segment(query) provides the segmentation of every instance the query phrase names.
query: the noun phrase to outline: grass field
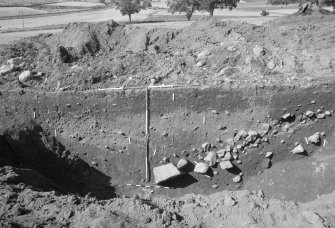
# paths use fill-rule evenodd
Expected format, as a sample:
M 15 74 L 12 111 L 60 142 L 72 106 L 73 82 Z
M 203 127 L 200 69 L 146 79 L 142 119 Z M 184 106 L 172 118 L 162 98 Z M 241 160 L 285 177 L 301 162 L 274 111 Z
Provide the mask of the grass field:
M 48 12 L 44 10 L 40 10 L 27 7 L 0 7 L 0 16 L 3 17 L 15 16 L 28 15 L 41 14 L 46 13 Z
M 42 4 L 55 3 L 60 2 L 64 2 L 64 0 L 0 0 L 0 7 L 7 6 L 28 6 Z

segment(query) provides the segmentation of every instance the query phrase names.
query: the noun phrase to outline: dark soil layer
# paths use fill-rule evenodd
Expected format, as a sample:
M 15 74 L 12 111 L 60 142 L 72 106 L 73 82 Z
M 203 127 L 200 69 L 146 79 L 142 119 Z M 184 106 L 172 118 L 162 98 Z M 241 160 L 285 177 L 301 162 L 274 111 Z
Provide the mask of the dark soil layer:
M 82 92 L 38 93 L 26 90 L 15 92 L 2 92 L 0 97 L 1 101 L 1 142 L 7 149 L 1 151 L 4 164 L 33 169 L 51 179 L 63 191 L 85 194 L 91 192 L 99 198 L 113 197 L 114 192 L 130 195 L 143 193 L 138 188 L 126 186 L 127 183 L 140 184 L 145 177 L 145 92 L 138 90 L 99 92 Z M 217 191 L 243 189 L 246 181 L 251 177 L 262 173 L 265 153 L 269 151 L 273 152 L 272 165 L 286 161 L 302 161 L 316 151 L 321 145 L 306 145 L 305 138 L 317 132 L 325 132 L 324 139 L 329 140 L 333 133 L 333 116 L 302 121 L 302 114 L 309 110 L 333 111 L 334 85 L 329 84 L 305 89 L 282 87 L 256 87 L 240 89 L 226 88 L 198 88 L 155 90 L 150 91 L 150 164 L 152 168 L 170 160 L 175 163 L 182 157 L 186 157 L 191 163 L 199 162 L 199 155 L 206 156 L 201 146 L 205 142 L 211 143 L 215 150 L 229 146 L 237 130 L 259 130 L 264 123 L 269 123 L 272 129 L 265 135 L 269 140 L 255 148 L 247 147 L 246 152 L 239 154 L 240 165 L 234 162 L 235 168 L 229 172 L 218 167 L 212 169 L 219 172 L 211 178 L 191 172 L 163 185 L 176 189 L 155 189 L 149 194 L 166 194 L 170 196 L 177 196 L 189 193 L 209 194 Z M 335 188 L 330 182 L 317 184 L 318 191 L 312 191 L 309 195 L 295 194 L 289 191 L 280 192 L 280 198 L 301 201 L 308 201 L 317 197 L 318 192 L 329 193 Z M 290 152 L 294 147 L 296 142 L 302 143 L 306 151 L 304 155 L 295 155 Z M 288 112 L 296 116 L 289 123 L 282 121 L 281 117 Z M 243 182 L 236 184 L 231 179 L 243 171 Z M 270 196 L 279 196 L 275 187 L 265 193 Z M 296 191 L 305 187 L 296 185 Z M 333 178 L 331 174 L 320 178 Z M 219 185 L 217 189 L 211 187 L 215 184 Z

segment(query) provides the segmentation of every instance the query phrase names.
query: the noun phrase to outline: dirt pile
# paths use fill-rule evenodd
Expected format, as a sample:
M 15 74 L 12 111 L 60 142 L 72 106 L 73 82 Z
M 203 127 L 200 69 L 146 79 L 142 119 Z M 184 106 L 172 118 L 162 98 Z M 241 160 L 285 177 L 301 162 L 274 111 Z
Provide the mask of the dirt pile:
M 253 83 L 258 85 L 285 84 L 303 85 L 321 80 L 330 80 L 335 68 L 333 40 L 333 15 L 323 16 L 310 16 L 285 18 L 278 22 L 272 22 L 263 26 L 250 25 L 246 23 L 228 22 L 223 22 L 212 19 L 204 19 L 197 21 L 189 27 L 179 30 L 157 28 L 152 30 L 148 30 L 134 26 L 121 26 L 112 21 L 100 23 L 71 23 L 61 34 L 45 35 L 26 39 L 0 47 L 1 57 L 0 62 L 4 64 L 8 59 L 16 57 L 24 57 L 24 63 L 22 67 L 0 79 L 2 88 L 17 88 L 16 78 L 20 71 L 29 70 L 36 74 L 42 74 L 28 84 L 34 88 L 50 91 L 60 87 L 83 90 L 102 87 L 156 84 L 195 84 L 210 85 L 231 84 L 240 85 Z

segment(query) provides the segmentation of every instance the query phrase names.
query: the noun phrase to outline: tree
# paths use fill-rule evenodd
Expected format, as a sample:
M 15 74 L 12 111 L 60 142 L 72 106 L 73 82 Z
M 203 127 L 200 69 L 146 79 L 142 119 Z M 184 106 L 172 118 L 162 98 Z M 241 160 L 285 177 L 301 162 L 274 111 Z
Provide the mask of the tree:
M 200 5 L 200 4 L 199 0 L 168 0 L 167 4 L 169 8 L 169 13 L 170 11 L 173 15 L 176 12 L 183 13 L 181 12 L 186 12 L 186 16 L 188 20 L 190 20 L 192 16 L 194 11 L 199 9 Z
M 138 13 L 143 9 L 145 9 L 146 8 L 142 5 L 141 4 L 139 0 L 120 0 L 115 4 L 117 4 L 117 8 L 116 9 L 120 10 L 121 13 L 124 17 L 124 15 L 128 15 L 129 19 L 129 23 L 131 23 L 131 15 L 137 13 Z
M 217 9 L 225 9 L 232 10 L 232 9 L 237 7 L 237 2 L 238 4 L 239 0 L 201 0 L 200 5 L 200 10 L 208 11 L 210 15 L 210 17 L 213 17 L 214 10 Z

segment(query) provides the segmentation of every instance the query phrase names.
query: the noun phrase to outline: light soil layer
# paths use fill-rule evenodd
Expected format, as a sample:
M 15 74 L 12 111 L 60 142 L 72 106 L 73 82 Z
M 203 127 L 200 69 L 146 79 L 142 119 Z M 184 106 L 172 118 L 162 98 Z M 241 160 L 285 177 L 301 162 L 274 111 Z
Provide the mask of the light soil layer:
M 218 175 L 205 176 L 191 172 L 164 184 L 175 189 L 155 189 L 149 194 L 160 195 L 179 196 L 187 193 L 208 194 L 226 189 L 230 190 L 263 188 L 267 195 L 282 199 L 306 202 L 316 198 L 320 194 L 331 193 L 334 189 L 334 170 L 330 164 L 326 172 L 313 172 L 311 176 L 306 174 L 306 164 L 314 165 L 313 158 L 308 158 L 317 150 L 323 150 L 323 145 L 306 144 L 305 139 L 316 132 L 324 132 L 323 140 L 332 142 L 334 118 L 328 115 L 325 119 L 301 120 L 301 115 L 308 110 L 334 111 L 333 99 L 335 91 L 333 84 L 304 89 L 292 87 L 257 87 L 240 89 L 228 88 L 199 88 L 156 90 L 150 91 L 150 169 L 169 160 L 176 164 L 182 156 L 194 164 L 207 154 L 200 146 L 206 142 L 211 143 L 216 151 L 229 145 L 239 145 L 239 141 L 232 141 L 236 132 L 242 130 L 251 130 L 260 131 L 264 123 L 269 123 L 271 130 L 263 136 L 269 142 L 263 142 L 254 148 L 247 145 L 245 151 L 239 151 L 238 158 L 243 164 L 234 163 L 234 169 L 227 171 L 215 166 L 212 171 L 218 171 Z M 25 124 L 31 121 L 35 123 L 40 131 L 53 138 L 62 146 L 63 150 L 56 153 L 76 156 L 94 171 L 91 181 L 87 181 L 87 190 L 94 192 L 94 185 L 97 186 L 95 193 L 98 198 L 109 197 L 104 190 L 111 186 L 119 193 L 131 195 L 139 193 L 137 188 L 125 184 L 146 184 L 140 181 L 145 179 L 145 91 L 134 90 L 99 92 L 80 92 L 38 93 L 27 90 L 14 92 L 1 92 L 1 108 L 2 130 L 7 138 L 6 142 L 16 149 L 11 152 L 19 164 L 24 160 L 27 167 L 34 168 L 38 153 L 30 162 L 24 158 L 30 157 L 30 150 L 34 150 L 35 143 L 28 141 L 30 133 L 25 133 L 21 143 L 21 133 L 15 137 L 10 129 L 30 129 Z M 262 173 L 265 154 L 270 151 L 275 155 L 271 160 L 273 167 Z M 296 142 L 302 143 L 306 151 L 304 155 L 295 155 L 290 152 L 294 147 Z M 286 113 L 294 114 L 296 118 L 289 123 L 281 120 L 281 116 Z M 243 182 L 236 184 L 231 180 L 243 171 Z M 286 164 L 302 168 L 289 168 L 286 175 L 280 167 Z M 38 139 L 39 134 L 35 127 L 31 132 Z M 328 163 L 328 157 L 323 156 L 323 163 Z M 318 167 L 323 166 L 320 162 L 315 161 Z M 308 184 L 308 193 L 302 194 L 306 189 Z M 43 163 L 38 166 L 43 171 Z M 269 175 L 276 180 L 269 180 Z M 52 169 L 47 173 L 53 175 Z M 281 175 L 283 179 L 276 177 Z M 217 189 L 211 187 L 217 185 Z

